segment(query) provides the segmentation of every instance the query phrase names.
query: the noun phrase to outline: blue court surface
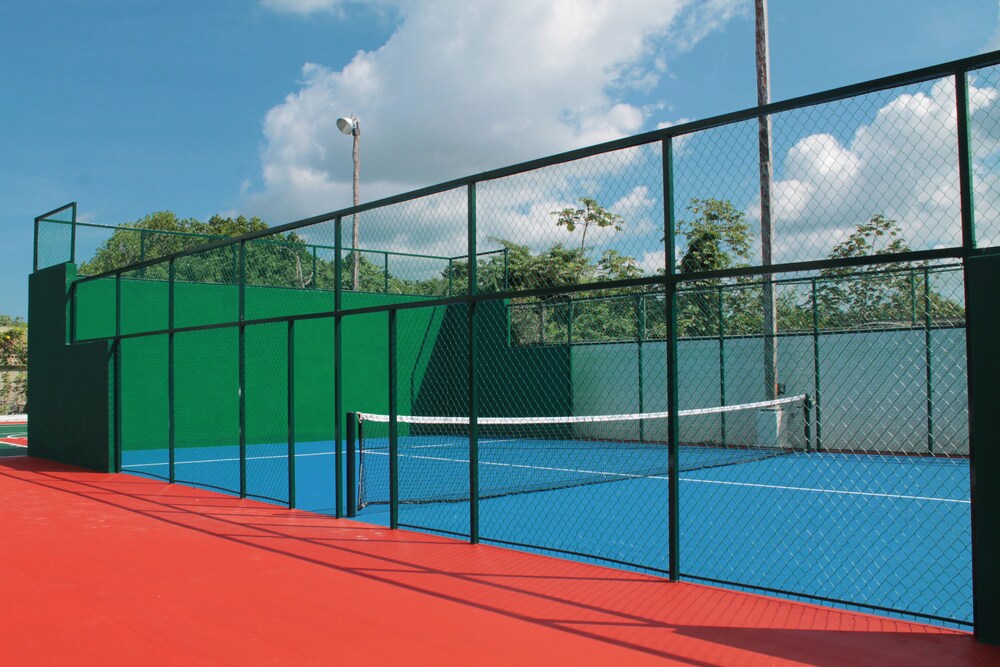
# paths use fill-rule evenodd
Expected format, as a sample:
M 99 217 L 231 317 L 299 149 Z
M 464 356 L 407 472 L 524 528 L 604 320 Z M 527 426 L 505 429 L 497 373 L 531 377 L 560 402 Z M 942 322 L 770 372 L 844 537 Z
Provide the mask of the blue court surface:
M 961 458 L 816 452 L 797 452 L 765 458 L 742 455 L 740 460 L 703 467 L 696 464 L 704 448 L 680 448 L 679 521 L 679 565 L 682 578 L 739 586 L 852 608 L 908 616 L 961 627 L 972 621 L 969 461 Z M 479 515 L 481 539 L 601 563 L 663 573 L 668 569 L 668 486 L 665 451 L 654 448 L 638 466 L 635 453 L 623 456 L 621 444 L 588 443 L 584 453 L 554 442 L 547 448 L 520 445 L 516 447 L 480 446 L 481 495 Z M 444 492 L 449 501 L 424 502 L 437 488 L 468 488 L 468 452 L 445 439 L 435 443 L 426 436 L 400 437 L 399 484 L 401 526 L 468 536 L 471 504 L 458 493 Z M 336 502 L 333 442 L 297 443 L 295 462 L 295 503 L 301 509 L 333 514 Z M 234 492 L 240 489 L 240 457 L 236 446 L 176 448 L 175 481 Z M 247 446 L 246 487 L 249 496 L 287 503 L 290 494 L 286 444 Z M 376 447 L 364 454 L 361 498 L 376 501 L 357 512 L 359 521 L 389 525 L 387 450 Z M 167 479 L 170 464 L 166 450 L 123 451 L 123 471 Z M 547 478 L 562 489 L 537 490 Z M 503 452 L 520 451 L 515 460 Z

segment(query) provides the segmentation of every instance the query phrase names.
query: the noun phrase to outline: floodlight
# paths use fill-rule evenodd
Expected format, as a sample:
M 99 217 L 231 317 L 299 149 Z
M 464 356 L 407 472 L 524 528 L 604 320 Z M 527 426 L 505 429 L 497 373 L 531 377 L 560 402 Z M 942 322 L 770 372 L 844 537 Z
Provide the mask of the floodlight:
M 352 118 L 342 117 L 337 119 L 336 123 L 339 130 L 346 135 L 350 135 L 354 132 L 356 125 L 356 120 Z

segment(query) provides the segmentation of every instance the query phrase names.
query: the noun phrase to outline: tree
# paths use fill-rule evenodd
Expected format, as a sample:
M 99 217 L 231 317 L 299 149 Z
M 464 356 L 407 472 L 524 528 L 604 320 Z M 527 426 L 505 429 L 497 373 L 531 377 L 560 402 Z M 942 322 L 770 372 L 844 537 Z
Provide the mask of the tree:
M 215 215 L 205 222 L 192 218 L 183 219 L 169 211 L 161 211 L 122 225 L 100 246 L 92 259 L 79 265 L 81 275 L 94 275 L 190 249 L 215 241 L 267 229 L 268 225 L 258 217 L 226 217 Z M 245 264 L 247 283 L 253 285 L 309 287 L 314 281 L 311 253 L 304 241 L 294 232 L 255 239 L 246 243 Z M 239 270 L 239 246 L 229 245 L 185 257 L 175 262 L 177 280 L 195 282 L 236 283 Z M 167 279 L 167 265 L 161 264 L 140 269 L 138 277 L 146 279 Z
M 585 252 L 586 234 L 591 225 L 601 228 L 611 227 L 616 231 L 622 231 L 623 217 L 607 210 L 592 198 L 583 197 L 578 200 L 585 206 L 581 208 L 565 208 L 560 211 L 553 211 L 549 214 L 557 217 L 557 226 L 564 227 L 570 232 L 574 232 L 577 227 L 582 227 L 582 235 L 580 249 L 581 253 Z
M 743 213 L 726 200 L 693 198 L 688 208 L 694 215 L 693 220 L 680 220 L 677 224 L 677 237 L 683 239 L 685 250 L 678 264 L 678 271 L 682 273 L 728 269 L 738 266 L 746 266 L 749 261 L 753 235 Z
M 960 304 L 941 295 L 924 284 L 928 276 L 921 269 L 927 267 L 927 263 L 904 261 L 858 267 L 840 267 L 821 270 L 822 281 L 817 290 L 817 305 L 821 328 L 850 328 L 879 323 L 913 324 L 914 319 L 923 320 L 929 308 L 936 317 L 953 318 L 962 317 L 964 310 Z M 899 222 L 878 213 L 858 224 L 847 238 L 834 246 L 828 258 L 835 259 L 905 253 L 911 250 Z
M 684 251 L 676 266 L 679 273 L 688 273 L 729 269 L 748 265 L 751 255 L 753 235 L 743 213 L 727 200 L 693 198 L 688 209 L 693 214 L 693 218 L 677 221 L 676 236 L 681 240 Z M 681 336 L 714 336 L 718 334 L 721 315 L 734 330 L 746 328 L 748 324 L 737 319 L 754 318 L 760 309 L 760 289 L 725 290 L 722 294 L 724 301 L 720 310 L 718 290 L 722 283 L 718 278 L 686 282 L 687 289 L 678 296 L 678 320 Z
M 127 265 L 158 258 L 221 239 L 267 229 L 267 224 L 257 217 L 248 218 L 242 215 L 235 218 L 215 215 L 205 222 L 192 218 L 180 218 L 172 211 L 160 211 L 148 215 L 136 221 L 124 223 L 100 246 L 92 259 L 80 264 L 80 273 L 94 275 L 114 270 Z
M 817 304 L 822 327 L 849 327 L 868 322 L 902 320 L 904 312 L 909 312 L 912 301 L 910 297 L 909 278 L 903 274 L 886 272 L 895 269 L 915 267 L 912 263 L 905 262 L 859 267 L 842 267 L 825 269 L 820 272 L 824 279 L 818 287 Z M 908 252 L 910 248 L 897 221 L 876 213 L 869 219 L 858 224 L 849 236 L 835 246 L 829 255 L 829 259 L 872 256 Z
M 24 411 L 26 404 L 27 376 L 27 325 L 22 318 L 0 315 L 0 414 L 18 414 Z

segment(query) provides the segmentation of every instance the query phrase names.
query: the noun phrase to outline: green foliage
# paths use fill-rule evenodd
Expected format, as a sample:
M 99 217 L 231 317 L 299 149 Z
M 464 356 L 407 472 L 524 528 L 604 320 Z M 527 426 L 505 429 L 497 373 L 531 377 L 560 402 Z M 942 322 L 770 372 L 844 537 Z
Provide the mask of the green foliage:
M 23 412 L 26 406 L 27 382 L 27 325 L 20 317 L 0 316 L 0 414 L 17 414 Z
M 80 275 L 94 275 L 114 270 L 121 267 L 179 252 L 220 239 L 266 229 L 268 225 L 259 218 L 241 216 L 230 218 L 214 215 L 206 223 L 193 218 L 182 219 L 171 211 L 161 211 L 145 216 L 139 220 L 122 224 L 98 249 L 93 258 L 88 262 L 81 263 L 79 269 Z
M 855 328 L 866 325 L 923 321 L 928 307 L 936 317 L 960 317 L 963 310 L 961 305 L 925 287 L 925 274 L 919 270 L 925 263 L 897 262 L 873 266 L 832 268 L 820 271 L 824 279 L 818 286 L 816 300 L 821 328 Z M 863 257 L 909 252 L 910 248 L 898 221 L 876 214 L 866 221 L 858 224 L 851 234 L 833 248 L 829 258 Z
M 727 200 L 693 198 L 688 209 L 693 215 L 692 219 L 678 221 L 675 234 L 684 251 L 676 266 L 679 273 L 720 270 L 749 265 L 753 235 L 743 213 Z M 686 283 L 692 289 L 678 297 L 678 327 L 682 336 L 718 336 L 722 320 L 731 333 L 738 331 L 746 332 L 756 325 L 755 333 L 762 330 L 761 293 L 759 289 L 727 290 L 719 297 L 714 291 L 723 284 L 717 278 Z M 719 298 L 723 304 L 720 310 Z
M 557 294 L 511 300 L 511 335 L 513 344 L 564 344 L 571 335 L 574 342 L 602 342 L 666 338 L 666 308 L 661 288 L 602 289 L 601 283 L 638 278 L 644 274 L 636 259 L 609 248 L 596 257 L 587 251 L 585 239 L 588 226 L 622 228 L 622 219 L 588 198 L 580 198 L 583 208 L 558 211 L 558 224 L 572 233 L 582 226 L 583 237 L 579 248 L 558 243 L 540 252 L 506 239 L 489 239 L 499 250 L 482 254 L 476 259 L 479 292 L 538 290 L 583 284 L 593 286 L 585 300 Z M 873 326 L 884 322 L 896 326 L 920 326 L 928 309 L 935 320 L 959 319 L 964 315 L 961 303 L 925 286 L 925 265 L 904 262 L 889 265 L 824 270 L 818 280 L 816 309 L 821 330 Z M 186 245 L 267 228 L 259 218 L 215 216 L 204 223 L 161 211 L 119 229 L 86 266 L 91 273 L 183 249 Z M 685 282 L 678 294 L 678 333 L 683 337 L 752 336 L 763 332 L 763 291 L 760 283 L 751 278 L 726 281 L 712 278 Z M 750 264 L 754 238 L 742 212 L 726 199 L 691 199 L 690 219 L 677 222 L 677 235 L 682 252 L 676 267 L 682 273 L 729 269 Z M 319 251 L 292 232 L 245 242 L 248 285 L 334 290 L 335 268 L 328 247 Z M 359 251 L 359 291 L 427 296 L 461 295 L 468 289 L 469 261 L 451 260 L 434 275 L 422 279 L 402 278 L 394 267 L 412 267 L 446 260 L 392 255 L 373 251 Z M 907 252 L 909 248 L 898 222 L 875 214 L 832 250 L 831 257 L 842 258 Z M 230 245 L 176 259 L 177 280 L 235 284 L 239 274 L 239 245 Z M 775 290 L 779 332 L 808 331 L 813 327 L 812 290 L 785 289 Z M 166 265 L 156 265 L 139 271 L 143 279 L 166 279 Z M 344 256 L 340 283 L 349 290 L 354 254 Z
M 27 325 L 22 321 L 11 326 L 5 326 L 0 332 L 0 367 L 27 367 Z
M 600 228 L 610 227 L 617 231 L 621 231 L 624 225 L 622 216 L 607 210 L 592 198 L 583 197 L 578 200 L 583 204 L 583 208 L 565 208 L 559 211 L 553 211 L 549 214 L 557 217 L 557 226 L 564 227 L 571 233 L 575 231 L 577 227 L 582 227 L 582 233 L 580 249 L 581 253 L 585 252 L 587 231 L 592 226 Z
M 683 241 L 684 251 L 677 267 L 679 272 L 684 273 L 725 269 L 748 265 L 753 235 L 743 213 L 726 200 L 693 198 L 688 209 L 695 216 L 690 220 L 680 220 L 677 224 L 677 238 Z

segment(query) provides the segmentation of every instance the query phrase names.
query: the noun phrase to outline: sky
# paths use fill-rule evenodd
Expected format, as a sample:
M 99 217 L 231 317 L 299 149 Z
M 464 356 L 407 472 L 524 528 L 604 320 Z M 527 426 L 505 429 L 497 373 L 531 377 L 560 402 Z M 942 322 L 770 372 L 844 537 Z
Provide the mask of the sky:
M 216 213 L 259 215 L 273 226 L 351 205 L 351 141 L 336 130 L 336 117 L 356 113 L 362 126 L 362 201 L 366 201 L 546 155 L 755 105 L 753 0 L 509 0 L 489 3 L 457 0 L 7 0 L 0 11 L 0 313 L 27 317 L 27 276 L 31 270 L 34 216 L 71 201 L 78 202 L 81 221 L 115 225 L 164 209 L 203 220 Z M 840 0 L 836 2 L 769 0 L 772 99 L 779 101 L 1000 48 L 998 0 Z M 811 154 L 839 154 L 847 167 L 856 167 L 866 140 L 878 135 L 881 113 L 850 138 L 818 134 L 781 148 L 788 175 L 776 184 L 776 198 L 794 195 L 796 203 L 823 188 Z M 651 195 L 635 187 L 616 201 L 640 209 Z M 947 92 L 926 89 L 919 110 L 947 103 Z M 886 99 L 885 115 L 906 118 L 907 105 Z M 982 89 L 983 106 L 993 103 L 992 89 Z M 913 182 L 913 192 L 928 190 L 927 182 Z

